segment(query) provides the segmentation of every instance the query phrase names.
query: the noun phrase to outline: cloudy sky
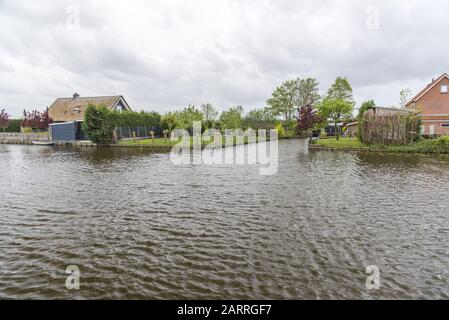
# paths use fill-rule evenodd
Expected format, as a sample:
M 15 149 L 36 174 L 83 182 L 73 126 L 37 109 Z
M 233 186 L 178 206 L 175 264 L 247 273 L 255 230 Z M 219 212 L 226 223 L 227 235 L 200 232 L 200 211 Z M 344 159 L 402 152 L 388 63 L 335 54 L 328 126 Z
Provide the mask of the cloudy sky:
M 112 95 L 123 94 L 134 109 L 165 111 L 193 104 L 212 103 L 222 110 L 232 105 L 242 105 L 247 109 L 264 106 L 274 87 L 287 79 L 299 77 L 316 77 L 323 93 L 336 76 L 347 76 L 353 86 L 356 102 L 373 99 L 380 105 L 398 105 L 399 91 L 408 86 L 414 93 L 434 78 L 449 70 L 449 24 L 447 17 L 449 2 L 445 0 L 387 0 L 383 1 L 345 0 L 326 1 L 304 0 L 190 0 L 116 0 L 57 1 L 45 0 L 0 0 L 0 106 L 16 116 L 25 108 L 44 108 L 52 103 L 55 98 L 71 96 L 75 91 L 84 96 Z

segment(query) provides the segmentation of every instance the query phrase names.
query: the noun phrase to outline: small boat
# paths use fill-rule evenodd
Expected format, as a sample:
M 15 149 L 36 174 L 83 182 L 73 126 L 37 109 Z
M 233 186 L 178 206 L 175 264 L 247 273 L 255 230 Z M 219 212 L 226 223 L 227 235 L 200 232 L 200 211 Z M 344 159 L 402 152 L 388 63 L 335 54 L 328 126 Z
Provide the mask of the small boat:
M 34 145 L 49 146 L 53 146 L 55 143 L 51 141 L 32 141 L 33 146 Z

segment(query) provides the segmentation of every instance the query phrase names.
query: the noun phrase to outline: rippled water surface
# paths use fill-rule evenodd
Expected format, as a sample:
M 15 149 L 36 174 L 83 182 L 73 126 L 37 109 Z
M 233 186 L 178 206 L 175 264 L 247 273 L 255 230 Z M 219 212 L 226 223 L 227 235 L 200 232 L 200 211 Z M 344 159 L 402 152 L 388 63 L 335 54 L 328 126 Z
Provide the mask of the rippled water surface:
M 449 160 L 445 158 L 403 155 L 308 152 L 304 141 L 280 141 L 279 172 L 274 176 L 261 176 L 256 166 L 196 166 L 174 167 L 167 155 L 132 149 L 61 149 L 27 146 L 0 146 L 0 298 L 70 298 L 183 299 L 293 299 L 449 298 Z M 78 265 L 81 271 L 81 290 L 67 291 L 65 269 L 69 265 Z M 376 264 L 381 270 L 381 290 L 367 291 L 365 267 Z

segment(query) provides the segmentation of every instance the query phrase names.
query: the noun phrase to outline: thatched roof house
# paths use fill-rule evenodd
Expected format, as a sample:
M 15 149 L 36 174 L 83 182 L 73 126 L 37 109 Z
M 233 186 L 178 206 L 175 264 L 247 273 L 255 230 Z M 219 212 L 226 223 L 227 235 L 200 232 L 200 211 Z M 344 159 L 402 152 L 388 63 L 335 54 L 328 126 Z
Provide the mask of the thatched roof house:
M 49 108 L 49 115 L 53 120 L 55 122 L 83 121 L 86 108 L 89 104 L 93 104 L 97 106 L 106 106 L 108 109 L 113 110 L 122 111 L 131 110 L 123 96 L 114 96 L 92 97 L 80 97 L 80 94 L 75 93 L 72 98 L 58 98 Z

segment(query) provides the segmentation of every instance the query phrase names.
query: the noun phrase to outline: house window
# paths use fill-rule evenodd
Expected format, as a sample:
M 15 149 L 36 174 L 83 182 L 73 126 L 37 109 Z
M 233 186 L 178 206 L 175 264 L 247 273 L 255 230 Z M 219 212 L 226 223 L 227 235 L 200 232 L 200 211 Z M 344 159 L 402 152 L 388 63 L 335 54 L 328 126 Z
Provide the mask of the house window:
M 448 92 L 448 85 L 442 85 L 441 88 L 441 94 L 447 94 Z
M 442 124 L 441 127 L 447 127 L 445 128 L 449 127 L 449 123 L 447 124 Z

